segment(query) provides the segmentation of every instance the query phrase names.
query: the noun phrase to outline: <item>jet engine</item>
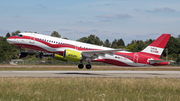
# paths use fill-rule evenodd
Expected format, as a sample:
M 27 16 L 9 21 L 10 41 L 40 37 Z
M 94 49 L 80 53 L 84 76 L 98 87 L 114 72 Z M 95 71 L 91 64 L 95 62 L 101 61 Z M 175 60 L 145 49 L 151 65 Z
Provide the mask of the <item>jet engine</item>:
M 68 60 L 63 59 L 63 56 L 57 54 L 53 54 L 52 57 L 53 58 L 57 60 L 66 61 Z
M 74 50 L 66 49 L 65 51 L 64 49 L 63 58 L 63 59 L 71 61 L 78 62 L 81 60 L 82 60 L 82 54 L 79 52 Z

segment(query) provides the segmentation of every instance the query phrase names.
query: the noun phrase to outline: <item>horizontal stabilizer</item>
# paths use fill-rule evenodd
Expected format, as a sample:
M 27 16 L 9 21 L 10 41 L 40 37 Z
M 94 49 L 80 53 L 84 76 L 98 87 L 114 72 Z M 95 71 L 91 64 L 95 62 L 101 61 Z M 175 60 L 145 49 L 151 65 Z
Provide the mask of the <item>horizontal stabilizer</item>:
M 164 62 L 172 62 L 168 60 L 149 60 L 150 65 L 151 64 Z

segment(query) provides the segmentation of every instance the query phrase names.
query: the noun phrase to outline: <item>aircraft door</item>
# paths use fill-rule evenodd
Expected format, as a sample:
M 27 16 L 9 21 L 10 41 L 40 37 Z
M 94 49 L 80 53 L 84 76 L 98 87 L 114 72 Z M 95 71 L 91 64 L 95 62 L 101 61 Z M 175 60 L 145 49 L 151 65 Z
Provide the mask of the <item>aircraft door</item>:
M 76 47 L 74 48 L 78 50 L 78 44 L 76 44 L 75 46 Z
M 137 53 L 135 53 L 134 56 L 134 63 L 138 63 L 138 57 L 139 57 Z
M 35 43 L 35 34 L 33 33 L 31 33 L 30 37 L 30 41 L 29 42 L 33 44 Z

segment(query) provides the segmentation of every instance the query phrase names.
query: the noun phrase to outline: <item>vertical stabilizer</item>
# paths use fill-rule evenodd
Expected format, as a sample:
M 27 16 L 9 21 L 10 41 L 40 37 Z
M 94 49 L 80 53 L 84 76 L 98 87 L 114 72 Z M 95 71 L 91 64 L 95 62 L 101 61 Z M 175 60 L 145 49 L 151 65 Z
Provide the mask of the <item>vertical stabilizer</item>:
M 163 34 L 159 37 L 153 42 L 143 50 L 140 52 L 139 53 L 146 55 L 155 56 L 153 57 L 159 58 L 161 55 L 169 39 L 171 35 L 172 34 Z

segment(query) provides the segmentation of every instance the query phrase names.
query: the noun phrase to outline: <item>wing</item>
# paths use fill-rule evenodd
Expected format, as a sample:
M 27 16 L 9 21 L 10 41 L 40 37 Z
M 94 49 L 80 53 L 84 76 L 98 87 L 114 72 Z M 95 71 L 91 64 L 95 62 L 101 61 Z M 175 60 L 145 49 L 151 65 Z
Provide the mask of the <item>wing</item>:
M 124 51 L 126 49 L 114 49 L 112 50 L 98 50 L 86 51 L 82 51 L 82 53 L 83 57 L 88 58 L 94 59 L 98 57 L 99 56 L 104 56 L 106 54 L 112 55 L 116 52 L 120 51 Z

